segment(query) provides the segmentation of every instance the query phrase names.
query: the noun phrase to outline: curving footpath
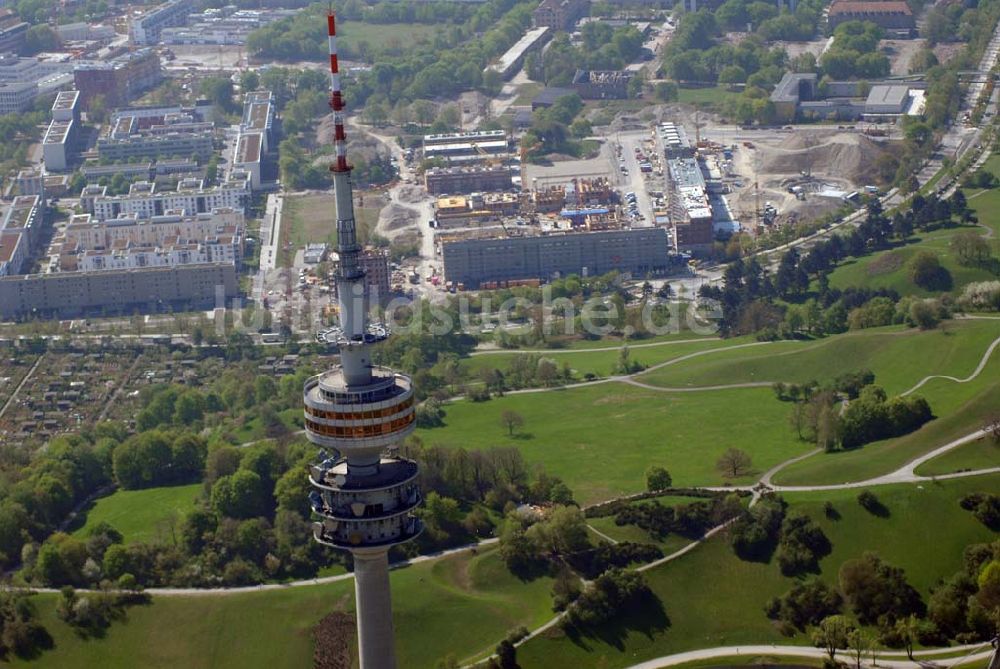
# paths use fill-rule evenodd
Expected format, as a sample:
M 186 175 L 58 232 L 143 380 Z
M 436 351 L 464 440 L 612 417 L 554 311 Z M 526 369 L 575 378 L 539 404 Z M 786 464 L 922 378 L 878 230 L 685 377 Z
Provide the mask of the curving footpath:
M 915 385 L 901 394 L 902 397 L 911 394 L 930 381 L 934 379 L 943 379 L 952 381 L 961 384 L 967 383 L 977 378 L 987 365 L 992 354 L 1000 344 L 1000 337 L 997 337 L 990 345 L 983 355 L 974 371 L 968 376 L 962 379 L 953 376 L 945 375 L 930 375 L 923 378 Z
M 630 666 L 626 669 L 658 669 L 693 662 L 722 658 L 731 658 L 737 656 L 749 656 L 753 657 L 766 656 L 795 657 L 815 659 L 827 658 L 827 652 L 822 648 L 768 645 L 748 645 L 746 646 L 729 646 L 691 651 L 665 656 Z M 915 660 L 911 661 L 904 656 L 899 660 L 900 653 L 879 654 L 877 666 L 895 669 L 911 669 L 915 666 L 933 662 L 934 657 L 943 654 L 966 650 L 971 652 L 963 658 L 943 658 L 943 660 L 979 661 L 989 659 L 994 652 L 990 647 L 990 643 L 964 646 L 956 646 L 939 650 L 914 652 Z M 849 666 L 854 664 L 855 660 L 849 652 L 837 650 L 838 659 Z M 873 662 L 862 661 L 863 666 L 875 666 Z
M 609 352 L 620 351 L 624 346 L 631 350 L 653 348 L 682 344 L 716 341 L 721 341 L 723 338 L 706 336 L 701 338 L 642 343 L 634 343 L 622 342 L 621 345 L 589 348 L 543 349 L 513 349 L 493 348 L 476 350 L 470 353 L 470 357 L 510 354 L 527 354 L 554 355 L 580 353 Z
M 142 592 L 155 596 L 221 596 L 290 589 L 288 588 L 319 586 L 353 579 L 355 575 L 351 572 L 331 576 L 281 583 L 273 583 L 244 586 L 213 588 L 147 588 Z M 391 563 L 389 569 L 399 569 L 446 557 L 497 543 L 500 539 L 490 538 L 479 542 L 423 555 L 407 560 Z M 37 593 L 58 594 L 62 590 L 57 588 L 39 588 L 30 587 L 22 589 Z M 80 588 L 77 592 L 90 592 L 90 590 Z

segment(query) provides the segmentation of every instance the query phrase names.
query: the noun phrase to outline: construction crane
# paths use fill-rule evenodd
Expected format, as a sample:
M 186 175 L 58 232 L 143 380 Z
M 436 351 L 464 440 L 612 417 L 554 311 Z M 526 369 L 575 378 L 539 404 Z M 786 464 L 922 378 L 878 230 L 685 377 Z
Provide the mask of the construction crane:
M 499 166 L 503 164 L 503 159 L 500 157 L 489 153 L 477 143 L 473 142 L 471 145 L 482 159 L 485 164 L 489 167 Z
M 525 190 L 527 186 L 526 175 L 526 167 L 528 154 L 542 147 L 543 143 L 539 140 L 530 146 L 526 146 L 522 140 L 520 151 L 520 160 L 521 182 L 522 190 Z

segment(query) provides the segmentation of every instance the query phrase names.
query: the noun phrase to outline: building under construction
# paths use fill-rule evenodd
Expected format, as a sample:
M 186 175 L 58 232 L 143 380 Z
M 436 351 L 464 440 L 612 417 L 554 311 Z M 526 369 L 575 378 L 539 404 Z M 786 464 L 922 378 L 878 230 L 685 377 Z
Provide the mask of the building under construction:
M 423 158 L 428 159 L 440 158 L 450 165 L 501 161 L 511 157 L 509 138 L 504 130 L 488 130 L 467 132 L 425 135 L 423 139 Z
M 452 194 L 463 194 L 486 191 L 504 191 L 513 188 L 513 175 L 510 169 L 506 167 L 480 166 L 432 168 L 426 171 L 424 176 L 426 190 L 432 195 Z
M 706 185 L 698 160 L 694 158 L 676 158 L 668 161 L 667 197 L 671 224 L 674 249 L 679 252 L 702 251 L 709 249 L 714 239 L 713 215 Z

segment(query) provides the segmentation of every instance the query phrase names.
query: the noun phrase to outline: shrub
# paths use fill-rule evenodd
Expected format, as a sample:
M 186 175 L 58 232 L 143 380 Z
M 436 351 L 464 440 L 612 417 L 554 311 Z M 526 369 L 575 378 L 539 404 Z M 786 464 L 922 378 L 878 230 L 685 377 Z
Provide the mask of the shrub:
M 1000 310 L 1000 281 L 988 281 L 984 282 L 976 282 L 966 285 L 958 302 L 964 309 L 978 311 L 995 311 Z
M 797 582 L 784 596 L 772 598 L 765 607 L 765 612 L 769 618 L 783 621 L 799 629 L 803 629 L 807 626 L 817 624 L 825 618 L 840 612 L 842 600 L 838 592 L 817 578 L 811 578 L 801 582 Z

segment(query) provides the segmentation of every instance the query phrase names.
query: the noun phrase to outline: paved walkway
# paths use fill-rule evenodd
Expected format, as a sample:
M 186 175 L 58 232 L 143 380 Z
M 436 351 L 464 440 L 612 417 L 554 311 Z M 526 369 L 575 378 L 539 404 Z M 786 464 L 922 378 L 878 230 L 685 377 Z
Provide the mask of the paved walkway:
M 827 657 L 825 649 L 802 646 L 749 645 L 747 646 L 729 646 L 697 650 L 665 656 L 630 666 L 628 669 L 659 669 L 691 662 L 739 656 L 767 656 L 796 657 L 820 659 Z M 972 661 L 986 660 L 992 656 L 993 652 L 988 643 L 969 646 L 957 646 L 941 650 L 914 652 L 916 663 L 897 653 L 880 654 L 876 666 L 894 669 L 911 669 L 916 666 L 921 666 L 933 661 L 933 657 L 964 650 L 975 651 L 963 658 L 944 658 L 938 661 L 945 666 L 951 666 L 955 660 Z M 852 667 L 856 662 L 848 651 L 837 651 L 837 659 Z M 862 659 L 862 666 L 873 666 L 869 659 Z

